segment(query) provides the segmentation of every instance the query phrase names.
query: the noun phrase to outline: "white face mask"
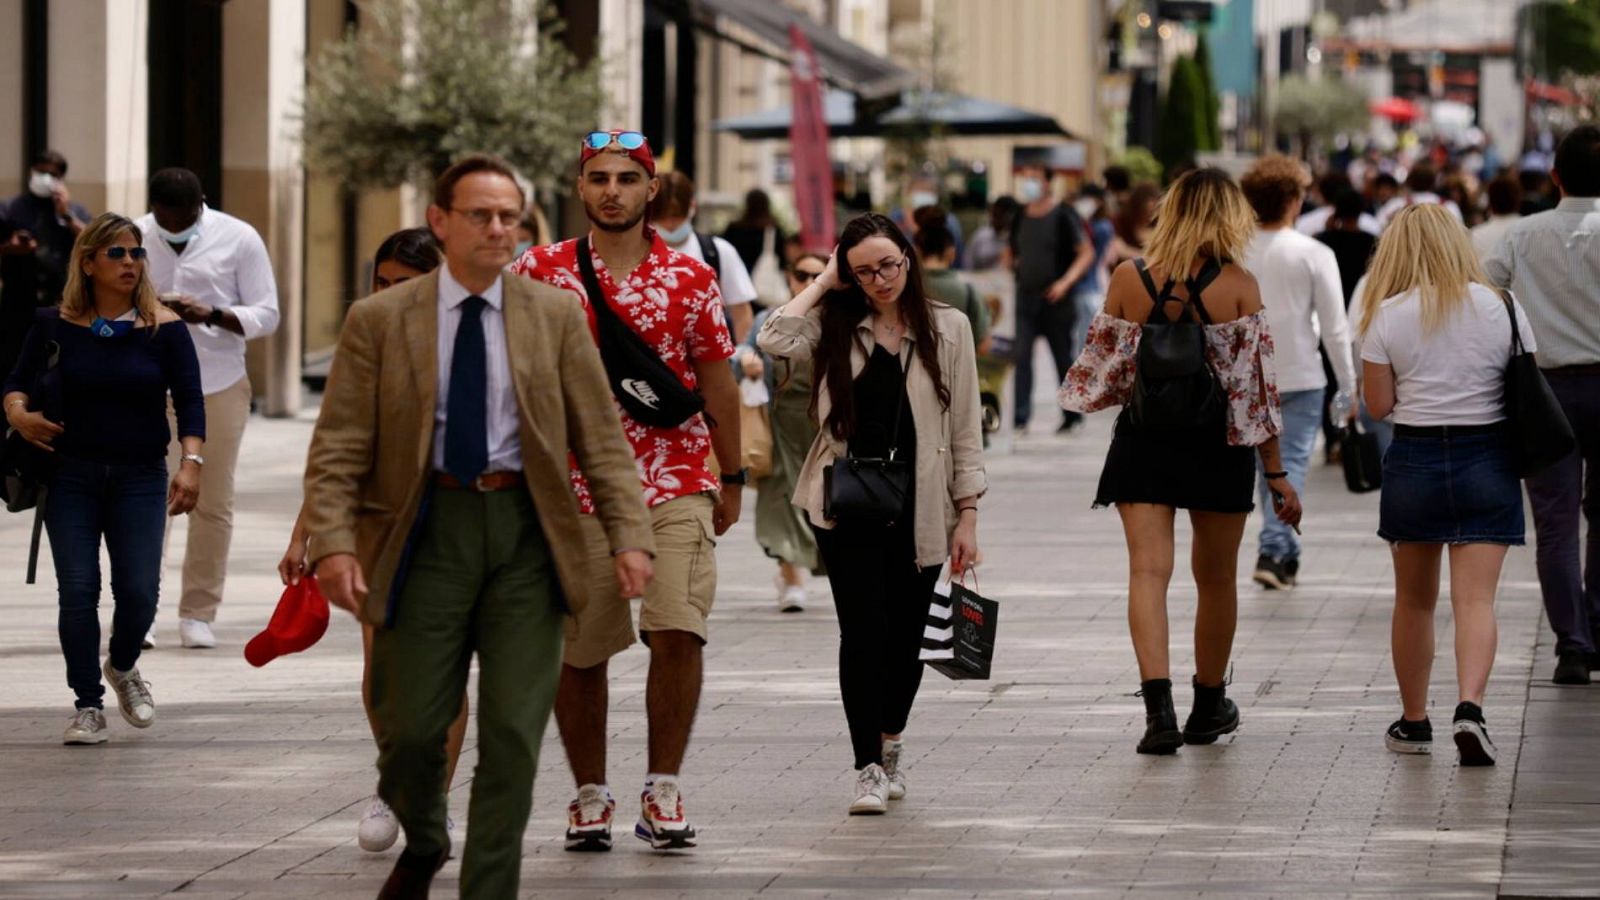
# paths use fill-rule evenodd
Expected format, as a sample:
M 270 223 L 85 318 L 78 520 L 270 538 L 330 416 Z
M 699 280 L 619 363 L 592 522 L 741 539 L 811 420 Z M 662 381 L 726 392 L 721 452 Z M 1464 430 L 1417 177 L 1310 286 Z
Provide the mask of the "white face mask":
M 1097 202 L 1091 198 L 1081 198 L 1074 203 L 1075 210 L 1081 218 L 1086 220 L 1092 218 L 1097 208 Z
M 176 233 L 167 231 L 158 224 L 156 230 L 159 236 L 168 243 L 177 244 L 186 244 L 194 237 L 198 230 L 200 222 L 198 216 L 193 224 L 182 231 Z
M 915 191 L 910 194 L 910 206 L 914 210 L 937 205 L 939 201 L 937 194 L 927 191 Z
M 1016 187 L 1018 199 L 1025 204 L 1035 202 L 1043 197 L 1043 184 L 1039 179 L 1032 177 L 1025 177 L 1018 180 Z
M 30 173 L 29 190 L 35 197 L 46 198 L 51 197 L 60 181 L 52 174 L 47 172 L 35 171 Z

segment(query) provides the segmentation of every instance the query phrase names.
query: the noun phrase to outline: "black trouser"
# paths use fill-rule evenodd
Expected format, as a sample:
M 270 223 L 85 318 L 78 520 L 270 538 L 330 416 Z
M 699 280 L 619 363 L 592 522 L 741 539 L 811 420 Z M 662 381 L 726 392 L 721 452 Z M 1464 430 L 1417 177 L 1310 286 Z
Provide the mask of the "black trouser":
M 1565 371 L 1546 370 L 1547 379 L 1576 434 L 1578 446 L 1568 457 L 1525 479 L 1536 532 L 1536 565 L 1547 617 L 1557 639 L 1556 650 L 1594 653 L 1600 640 L 1600 372 Z M 1580 519 L 1587 523 L 1586 546 L 1580 547 Z
M 833 529 L 813 528 L 832 590 L 840 631 L 839 672 L 841 691 L 857 769 L 882 761 L 882 735 L 903 732 L 922 678 L 923 665 L 918 658 L 933 588 L 941 567 L 917 567 L 911 521 L 906 521 L 889 526 L 839 524 Z
M 1038 337 L 1043 336 L 1046 340 L 1056 367 L 1057 385 L 1062 381 L 1073 362 L 1073 336 L 1078 317 L 1075 293 L 1070 292 L 1058 302 L 1052 304 L 1043 298 L 1018 298 L 1016 309 L 1017 320 L 1014 347 L 1014 425 L 1019 429 L 1028 425 L 1032 412 L 1034 347 Z M 1063 414 L 1063 423 L 1074 422 L 1082 418 L 1081 414 L 1065 410 Z

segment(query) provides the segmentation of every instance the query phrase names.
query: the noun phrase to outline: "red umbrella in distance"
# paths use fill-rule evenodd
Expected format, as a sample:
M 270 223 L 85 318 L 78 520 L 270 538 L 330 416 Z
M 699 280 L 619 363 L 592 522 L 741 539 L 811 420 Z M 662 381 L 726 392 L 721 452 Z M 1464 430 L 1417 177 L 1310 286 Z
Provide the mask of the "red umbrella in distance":
M 1372 113 L 1394 121 L 1406 122 L 1413 121 L 1421 117 L 1422 113 L 1420 108 L 1415 102 L 1399 97 L 1389 97 L 1389 98 L 1371 103 L 1368 107 Z

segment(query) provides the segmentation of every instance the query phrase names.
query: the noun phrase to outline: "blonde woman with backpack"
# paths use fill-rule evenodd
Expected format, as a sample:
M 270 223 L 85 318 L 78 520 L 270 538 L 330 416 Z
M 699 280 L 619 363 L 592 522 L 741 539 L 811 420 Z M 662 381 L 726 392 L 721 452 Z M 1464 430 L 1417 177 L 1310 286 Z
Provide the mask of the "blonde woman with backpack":
M 1092 321 L 1085 348 L 1061 385 L 1061 406 L 1084 413 L 1122 406 L 1093 505 L 1118 507 L 1129 552 L 1129 620 L 1146 710 L 1146 730 L 1136 749 L 1143 754 L 1173 754 L 1184 744 L 1209 744 L 1238 727 L 1238 709 L 1224 691 L 1236 622 L 1238 552 L 1247 517 L 1254 505 L 1255 458 L 1259 453 L 1281 522 L 1299 525 L 1300 501 L 1282 468 L 1277 436 L 1282 426 L 1272 361 L 1272 344 L 1255 279 L 1238 264 L 1254 230 L 1254 216 L 1239 188 L 1221 169 L 1195 169 L 1175 182 L 1160 205 L 1154 230 L 1141 258 L 1124 262 L 1113 272 L 1104 310 Z M 1179 509 L 1187 510 L 1193 529 L 1192 569 L 1198 591 L 1195 636 L 1194 705 L 1181 731 L 1172 701 L 1166 597 L 1175 559 L 1174 519 Z

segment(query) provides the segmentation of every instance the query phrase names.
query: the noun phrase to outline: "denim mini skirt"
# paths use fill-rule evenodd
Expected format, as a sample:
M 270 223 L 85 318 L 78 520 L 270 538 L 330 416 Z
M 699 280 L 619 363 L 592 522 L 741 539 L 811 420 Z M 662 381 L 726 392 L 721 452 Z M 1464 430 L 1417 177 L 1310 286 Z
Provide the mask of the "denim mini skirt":
M 1378 536 L 1389 543 L 1407 542 L 1453 544 L 1476 543 L 1522 545 L 1526 538 L 1521 482 L 1513 468 L 1509 444 L 1503 431 L 1478 431 L 1461 435 L 1419 434 L 1401 426 L 1384 457 Z

